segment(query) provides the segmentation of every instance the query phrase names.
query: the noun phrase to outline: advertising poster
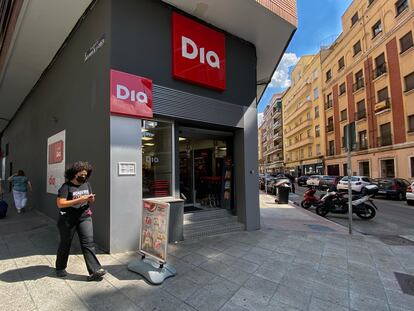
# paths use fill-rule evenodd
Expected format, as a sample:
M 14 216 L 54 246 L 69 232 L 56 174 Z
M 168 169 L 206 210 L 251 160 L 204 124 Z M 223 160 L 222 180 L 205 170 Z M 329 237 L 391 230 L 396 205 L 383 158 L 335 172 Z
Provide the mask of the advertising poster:
M 47 193 L 56 194 L 58 193 L 58 190 L 65 181 L 64 177 L 65 165 L 65 130 L 64 130 L 48 138 L 47 143 L 47 181 L 46 179 L 47 187 Z
M 165 263 L 167 255 L 168 234 L 169 212 L 170 205 L 166 203 L 154 201 L 144 200 L 143 205 L 142 224 L 140 242 L 140 251 L 145 254 L 153 257 L 163 263 Z

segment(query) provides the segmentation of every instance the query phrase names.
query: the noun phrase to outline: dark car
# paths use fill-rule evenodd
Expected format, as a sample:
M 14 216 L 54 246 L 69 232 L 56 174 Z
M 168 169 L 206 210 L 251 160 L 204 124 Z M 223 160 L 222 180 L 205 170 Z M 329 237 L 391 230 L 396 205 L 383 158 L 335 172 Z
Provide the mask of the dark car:
M 342 178 L 344 176 L 334 176 L 326 175 L 322 177 L 322 178 L 319 182 L 319 189 L 324 190 L 333 188 L 335 190 L 338 183 Z
M 297 178 L 298 187 L 299 186 L 307 186 L 307 182 L 306 184 L 307 181 L 311 175 L 303 175 Z
M 410 184 L 407 180 L 399 178 L 378 178 L 373 180 L 373 183 L 377 185 L 378 187 L 378 191 L 376 195 L 377 196 L 384 196 L 388 199 L 389 198 L 393 198 L 399 200 L 405 200 L 406 196 L 406 192 L 407 188 Z

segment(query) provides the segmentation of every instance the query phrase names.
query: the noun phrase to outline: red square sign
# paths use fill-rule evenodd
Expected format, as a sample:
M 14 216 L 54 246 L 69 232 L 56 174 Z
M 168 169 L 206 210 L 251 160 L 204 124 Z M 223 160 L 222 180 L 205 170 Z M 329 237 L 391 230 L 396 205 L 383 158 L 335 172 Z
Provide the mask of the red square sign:
M 138 118 L 153 118 L 152 105 L 152 80 L 134 75 L 119 71 L 111 70 L 110 73 L 110 109 L 111 113 Z
M 225 35 L 180 14 L 173 12 L 172 18 L 173 74 L 175 78 L 216 89 L 221 90 L 226 90 L 226 75 L 225 52 Z
M 64 150 L 63 149 L 64 144 L 62 140 L 60 140 L 58 141 L 53 143 L 48 146 L 49 154 L 48 164 L 52 164 L 61 163 L 63 160 L 63 154 Z

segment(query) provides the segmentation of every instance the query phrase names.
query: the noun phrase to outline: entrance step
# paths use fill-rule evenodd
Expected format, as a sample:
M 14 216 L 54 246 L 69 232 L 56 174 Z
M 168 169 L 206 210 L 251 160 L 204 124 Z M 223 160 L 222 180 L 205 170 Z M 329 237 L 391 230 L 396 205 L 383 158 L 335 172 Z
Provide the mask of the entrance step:
M 184 215 L 184 240 L 192 239 L 209 236 L 231 232 L 239 231 L 243 231 L 245 228 L 244 224 L 239 223 L 237 220 L 237 216 L 233 216 L 229 214 L 226 210 L 220 209 L 216 209 L 218 210 L 205 211 L 188 214 Z

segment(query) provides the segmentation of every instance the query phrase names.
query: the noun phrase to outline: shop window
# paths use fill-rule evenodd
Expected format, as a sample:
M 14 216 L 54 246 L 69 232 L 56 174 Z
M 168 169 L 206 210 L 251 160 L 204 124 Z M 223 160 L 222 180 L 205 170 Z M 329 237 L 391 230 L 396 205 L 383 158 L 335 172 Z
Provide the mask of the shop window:
M 405 87 L 405 92 L 407 92 L 414 89 L 414 72 L 413 72 L 408 75 L 404 77 Z
M 395 2 L 396 14 L 397 16 L 401 14 L 404 10 L 408 8 L 408 0 L 397 0 L 399 1 Z
M 346 93 L 346 89 L 345 82 L 343 83 L 339 86 L 339 95 L 342 95 Z
M 315 106 L 317 107 L 314 107 L 315 119 L 319 117 L 319 106 Z
M 377 21 L 372 27 L 372 33 L 374 39 L 378 34 L 380 34 L 382 31 L 382 27 L 381 20 Z
M 408 115 L 408 132 L 414 132 L 414 115 L 410 115 L 409 117 Z
M 400 42 L 400 53 L 403 53 L 410 48 L 413 47 L 413 41 L 412 32 L 410 31 L 399 40 Z
M 351 21 L 351 27 L 356 24 L 359 19 L 358 12 L 357 12 L 352 16 Z
M 343 121 L 347 120 L 347 109 L 343 109 L 345 110 L 342 110 L 340 114 L 341 116 L 341 121 Z
M 142 143 L 142 161 L 143 179 L 142 183 L 143 191 L 143 198 L 172 196 L 172 187 L 173 183 L 172 178 L 172 123 L 155 121 L 143 120 L 141 137 Z
M 382 160 L 380 161 L 381 173 L 381 177 L 384 178 L 394 178 L 395 176 L 395 170 L 394 163 L 394 159 L 385 159 L 387 160 Z
M 359 162 L 359 173 L 361 176 L 365 176 L 370 177 L 370 168 L 369 161 L 361 161 L 363 162 Z
M 331 80 L 332 76 L 332 74 L 331 70 L 328 70 L 326 73 L 326 82 L 330 80 Z
M 339 71 L 345 67 L 344 56 L 342 56 L 338 61 L 338 71 Z
M 353 47 L 353 51 L 354 55 L 355 56 L 360 53 L 362 49 L 361 48 L 361 42 L 359 41 L 355 43 Z

